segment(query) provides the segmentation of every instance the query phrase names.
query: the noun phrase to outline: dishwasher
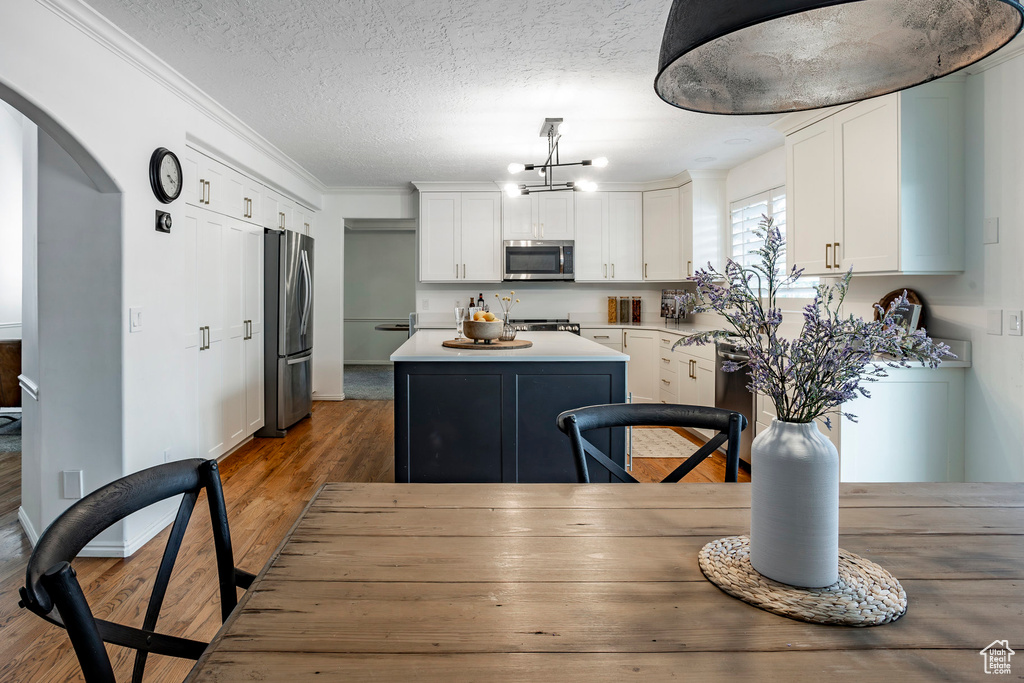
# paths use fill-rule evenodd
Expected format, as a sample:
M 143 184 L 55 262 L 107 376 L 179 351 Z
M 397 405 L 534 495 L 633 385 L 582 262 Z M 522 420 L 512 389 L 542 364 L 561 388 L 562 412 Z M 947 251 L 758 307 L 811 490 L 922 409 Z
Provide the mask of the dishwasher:
M 742 432 L 740 440 L 740 459 L 749 465 L 750 461 L 751 443 L 754 437 L 755 423 L 755 397 L 747 388 L 749 377 L 745 368 L 734 372 L 725 372 L 722 365 L 726 360 L 741 363 L 748 361 L 749 357 L 744 347 L 736 342 L 720 341 L 716 343 L 715 378 L 715 407 L 737 412 L 743 415 L 747 420 L 747 428 Z

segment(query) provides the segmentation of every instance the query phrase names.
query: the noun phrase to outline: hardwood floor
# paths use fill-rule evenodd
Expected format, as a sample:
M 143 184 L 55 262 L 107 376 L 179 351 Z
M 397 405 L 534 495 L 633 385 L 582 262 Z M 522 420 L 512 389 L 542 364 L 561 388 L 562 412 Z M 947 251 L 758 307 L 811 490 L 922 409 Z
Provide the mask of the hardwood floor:
M 634 457 L 632 464 L 632 475 L 641 482 L 659 482 L 683 462 L 685 458 L 652 458 Z M 725 478 L 725 457 L 720 453 L 716 453 L 683 478 L 682 482 L 695 483 L 723 482 Z M 704 441 L 683 429 L 677 428 L 671 429 L 695 445 L 702 446 Z M 743 482 L 750 482 L 750 472 L 741 460 L 738 481 Z
M 285 439 L 254 439 L 221 462 L 221 473 L 230 523 L 236 566 L 255 573 L 262 568 L 317 489 L 326 481 L 393 482 L 393 401 L 315 402 L 312 417 L 293 428 Z M 82 681 L 78 664 L 65 632 L 17 606 L 30 546 L 16 518 L 20 499 L 20 458 L 0 458 L 0 681 Z M 158 624 L 159 631 L 204 640 L 211 639 L 219 627 L 212 535 L 204 500 L 200 500 L 182 545 Z M 131 624 L 141 624 L 152 581 L 168 534 L 165 530 L 130 558 L 80 558 L 73 563 L 94 612 L 104 618 Z M 146 681 L 180 681 L 186 676 L 193 662 L 151 655 L 147 668 Z M 129 680 L 133 651 L 108 645 L 118 680 Z M 714 470 L 714 463 L 706 463 L 689 477 L 697 481 L 723 477 Z M 642 465 L 653 481 L 657 467 L 674 467 L 669 459 L 655 459 L 663 462 Z

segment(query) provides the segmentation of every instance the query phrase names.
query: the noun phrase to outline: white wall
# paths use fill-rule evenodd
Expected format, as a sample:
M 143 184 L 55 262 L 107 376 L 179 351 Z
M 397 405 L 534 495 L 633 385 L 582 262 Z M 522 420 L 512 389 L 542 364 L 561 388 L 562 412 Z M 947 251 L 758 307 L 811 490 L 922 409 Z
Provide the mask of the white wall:
M 339 400 L 344 398 L 343 380 L 344 346 L 344 302 L 343 298 L 344 268 L 344 219 L 414 219 L 418 217 L 418 198 L 412 187 L 407 189 L 385 188 L 333 189 L 324 195 L 322 211 L 315 225 L 316 252 L 315 297 L 315 312 L 313 374 L 314 399 L 323 400 Z
M 0 101 L 0 339 L 21 339 L 22 305 L 22 191 L 23 162 L 22 157 L 22 125 L 24 117 L 17 111 Z
M 376 326 L 383 322 L 407 322 L 409 313 L 415 309 L 416 272 L 416 233 L 411 230 L 357 230 L 345 229 L 344 329 L 344 363 L 388 363 L 391 353 L 407 339 L 406 335 L 398 332 L 375 330 Z
M 313 206 L 320 207 L 322 190 L 312 178 L 220 107 L 77 0 L 5 0 L 0 29 L 0 96 L 29 116 L 70 152 L 94 181 L 102 175 L 110 179 L 98 189 L 122 194 L 117 240 L 121 253 L 120 292 L 114 326 L 123 353 L 120 389 L 121 434 L 115 447 L 120 473 L 130 473 L 161 462 L 166 448 L 174 459 L 195 456 L 194 429 L 169 418 L 167 407 L 193 401 L 178 352 L 180 345 L 175 325 L 186 302 L 170 283 L 174 281 L 174 259 L 167 259 L 168 237 L 153 230 L 154 210 L 161 207 L 149 188 L 147 168 L 152 150 L 163 145 L 183 155 L 186 138 L 204 143 L 234 163 Z M 55 511 L 71 503 L 60 499 L 58 480 L 44 476 L 29 493 L 43 499 L 41 517 L 31 521 L 38 530 L 46 527 Z M 131 518 L 124 528 L 123 547 L 131 550 L 165 522 L 158 512 Z M 73 450 L 63 468 L 75 464 L 85 470 L 88 489 L 100 484 L 92 462 L 110 456 L 89 448 Z M 127 307 L 138 306 L 144 310 L 143 331 L 128 335 Z M 47 387 L 40 385 L 40 420 L 47 424 Z M 181 218 L 181 200 L 169 206 L 174 219 Z
M 726 179 L 726 188 L 727 202 L 733 202 L 786 184 L 786 158 L 784 145 L 732 168 L 729 172 Z

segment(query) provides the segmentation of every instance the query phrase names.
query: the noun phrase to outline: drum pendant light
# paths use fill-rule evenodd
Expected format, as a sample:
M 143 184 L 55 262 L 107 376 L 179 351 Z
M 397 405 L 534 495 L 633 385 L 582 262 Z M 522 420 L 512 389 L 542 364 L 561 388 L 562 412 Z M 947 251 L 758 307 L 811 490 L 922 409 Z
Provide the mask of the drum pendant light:
M 911 87 L 959 70 L 996 51 L 1017 35 L 1024 23 L 1024 6 L 1017 0 L 673 0 L 662 44 L 655 90 L 664 101 L 683 109 L 716 114 L 757 114 L 791 112 L 856 101 Z

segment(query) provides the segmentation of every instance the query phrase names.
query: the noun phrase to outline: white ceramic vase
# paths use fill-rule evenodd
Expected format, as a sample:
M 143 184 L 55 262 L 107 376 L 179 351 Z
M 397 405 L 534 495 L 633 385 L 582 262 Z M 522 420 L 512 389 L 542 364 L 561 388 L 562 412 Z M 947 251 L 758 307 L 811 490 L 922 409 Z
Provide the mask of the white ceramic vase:
M 830 585 L 838 581 L 839 491 L 839 462 L 837 448 L 819 430 L 816 422 L 794 423 L 773 419 L 769 428 L 755 437 L 751 446 L 751 480 L 752 484 L 750 558 L 752 566 L 761 574 L 777 581 L 795 586 L 816 588 Z

